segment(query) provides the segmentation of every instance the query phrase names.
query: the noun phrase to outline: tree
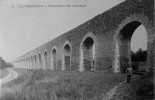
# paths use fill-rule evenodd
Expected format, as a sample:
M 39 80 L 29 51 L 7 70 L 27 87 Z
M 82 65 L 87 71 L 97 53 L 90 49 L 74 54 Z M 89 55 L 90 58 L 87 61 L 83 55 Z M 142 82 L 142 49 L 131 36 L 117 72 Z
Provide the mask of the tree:
M 0 57 L 0 69 L 4 69 L 6 65 L 6 62 L 2 59 L 4 58 Z
M 131 51 L 132 59 L 131 57 L 132 61 L 133 62 L 139 62 L 146 61 L 147 55 L 147 51 L 146 50 L 142 50 L 141 48 L 136 52 Z
M 0 59 L 0 69 L 10 68 L 9 67 L 11 68 L 14 67 L 13 64 L 10 63 L 5 61 L 1 56 Z

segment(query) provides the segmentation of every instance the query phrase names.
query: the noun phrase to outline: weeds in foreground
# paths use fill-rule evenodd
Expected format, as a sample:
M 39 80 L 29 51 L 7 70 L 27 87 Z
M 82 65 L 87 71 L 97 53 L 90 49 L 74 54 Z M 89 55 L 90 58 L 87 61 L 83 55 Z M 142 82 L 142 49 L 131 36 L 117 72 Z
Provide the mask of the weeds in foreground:
M 68 71 L 55 72 L 39 70 L 40 71 L 32 71 L 32 75 L 31 76 L 27 75 L 23 75 L 19 77 L 15 80 L 8 84 L 13 87 L 13 83 L 15 85 L 19 84 L 24 83 L 23 87 L 19 90 L 18 91 L 14 91 L 14 93 L 8 93 L 3 96 L 2 100 L 96 100 L 96 98 L 100 97 L 102 93 L 104 93 L 108 91 L 112 86 L 122 81 L 123 81 L 123 75 L 115 74 L 108 74 L 100 73 L 86 72 L 82 73 L 78 72 L 66 72 Z M 54 78 L 57 77 L 59 78 Z

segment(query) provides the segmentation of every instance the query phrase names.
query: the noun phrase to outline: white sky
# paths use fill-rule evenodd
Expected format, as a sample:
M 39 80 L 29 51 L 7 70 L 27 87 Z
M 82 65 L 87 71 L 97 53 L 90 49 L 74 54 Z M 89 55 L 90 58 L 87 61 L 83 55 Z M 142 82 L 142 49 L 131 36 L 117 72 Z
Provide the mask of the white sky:
M 47 42 L 68 31 L 89 20 L 95 16 L 109 9 L 124 0 L 0 0 L 0 55 L 4 60 L 9 61 L 13 60 L 18 57 L 42 45 Z M 64 4 L 62 5 L 72 4 L 70 5 L 77 4 L 82 4 L 87 6 L 85 7 L 62 7 L 56 8 L 52 7 L 42 8 L 17 8 L 18 5 L 38 5 L 36 4 L 49 5 L 47 4 L 53 5 Z M 15 8 L 11 8 L 11 4 L 15 6 Z
M 134 31 L 133 35 L 131 39 L 131 50 L 135 52 L 139 50 L 139 48 L 142 48 L 142 50 L 147 50 L 147 33 L 145 27 L 142 25 L 141 25 Z

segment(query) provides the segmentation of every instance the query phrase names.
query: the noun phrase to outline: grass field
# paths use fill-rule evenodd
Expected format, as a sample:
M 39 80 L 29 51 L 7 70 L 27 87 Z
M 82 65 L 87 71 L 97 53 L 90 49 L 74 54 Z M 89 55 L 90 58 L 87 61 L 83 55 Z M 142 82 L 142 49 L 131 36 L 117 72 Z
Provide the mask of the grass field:
M 102 99 L 105 93 L 109 91 L 112 87 L 121 82 L 125 80 L 125 75 L 121 74 L 117 74 L 100 72 L 86 72 L 70 71 L 65 71 L 37 70 L 29 70 L 17 69 L 13 69 L 18 72 L 20 76 L 16 79 L 7 84 L 3 85 L 3 89 L 7 88 L 6 90 L 9 88 L 12 92 L 7 91 L 3 97 L 0 99 L 5 100 L 98 100 Z

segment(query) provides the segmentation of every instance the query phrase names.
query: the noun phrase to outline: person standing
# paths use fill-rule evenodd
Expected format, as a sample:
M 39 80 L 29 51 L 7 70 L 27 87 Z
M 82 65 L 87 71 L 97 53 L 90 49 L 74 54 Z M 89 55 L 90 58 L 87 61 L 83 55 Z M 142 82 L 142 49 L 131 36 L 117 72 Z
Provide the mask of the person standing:
M 132 67 L 128 67 L 126 70 L 127 79 L 126 83 L 130 83 L 132 75 L 134 71 L 133 71 Z

